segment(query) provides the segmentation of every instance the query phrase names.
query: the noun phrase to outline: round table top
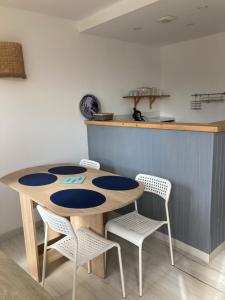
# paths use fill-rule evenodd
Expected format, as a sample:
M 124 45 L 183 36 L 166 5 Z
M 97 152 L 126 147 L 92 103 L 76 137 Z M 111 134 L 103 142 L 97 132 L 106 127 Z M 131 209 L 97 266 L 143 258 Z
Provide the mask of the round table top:
M 16 171 L 1 178 L 0 181 L 20 193 L 28 196 L 35 202 L 49 209 L 57 214 L 64 216 L 80 216 L 100 214 L 118 209 L 132 203 L 142 195 L 144 191 L 144 187 L 142 183 L 139 183 L 138 187 L 128 190 L 108 190 L 100 188 L 91 183 L 93 179 L 102 176 L 110 176 L 112 175 L 117 176 L 117 174 L 113 174 L 105 171 L 88 168 L 86 172 L 80 174 L 70 175 L 57 175 L 57 180 L 53 183 L 41 186 L 29 186 L 20 184 L 19 179 L 24 176 L 39 173 L 48 173 L 49 169 L 59 166 L 71 166 L 75 164 L 56 164 L 52 165 L 48 165 L 33 167 Z M 95 207 L 78 209 L 62 207 L 53 203 L 50 198 L 53 193 L 68 189 L 85 189 L 95 191 L 105 196 L 106 200 L 103 204 Z M 85 178 L 84 182 L 80 184 L 62 184 L 61 181 L 66 177 L 70 177 L 73 176 L 84 176 Z

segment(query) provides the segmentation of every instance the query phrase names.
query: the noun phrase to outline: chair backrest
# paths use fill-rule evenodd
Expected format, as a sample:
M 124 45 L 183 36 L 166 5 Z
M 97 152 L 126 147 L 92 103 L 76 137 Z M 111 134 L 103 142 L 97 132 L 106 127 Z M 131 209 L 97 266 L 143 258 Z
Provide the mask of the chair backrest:
M 46 223 L 52 230 L 67 236 L 73 237 L 76 241 L 76 235 L 73 228 L 71 224 L 66 218 L 59 216 L 52 212 L 44 208 L 39 205 L 37 205 L 37 209 L 40 214 L 42 219 L 43 219 L 44 223 Z
M 169 201 L 171 189 L 171 184 L 169 180 L 157 177 L 150 175 L 143 174 L 139 174 L 136 176 L 136 180 L 143 183 L 144 185 L 144 189 L 146 192 L 150 192 L 155 194 L 159 196 L 165 200 L 167 202 Z
M 86 167 L 88 168 L 92 168 L 98 170 L 100 169 L 100 163 L 95 161 L 86 159 L 82 159 L 80 162 L 80 166 Z

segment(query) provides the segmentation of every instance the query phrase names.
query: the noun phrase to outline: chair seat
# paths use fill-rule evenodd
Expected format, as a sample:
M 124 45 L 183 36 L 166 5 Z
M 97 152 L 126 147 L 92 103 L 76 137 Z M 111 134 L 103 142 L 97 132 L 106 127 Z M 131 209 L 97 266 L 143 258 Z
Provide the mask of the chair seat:
M 148 218 L 141 215 L 136 211 L 129 213 L 121 216 L 117 218 L 111 220 L 107 222 L 106 226 L 106 230 L 115 234 L 125 239 L 138 246 L 140 246 L 145 238 L 151 234 L 163 225 L 167 223 L 166 221 L 159 221 Z
M 119 245 L 116 243 L 105 239 L 86 228 L 83 227 L 76 231 L 78 242 L 77 267 L 84 264 L 114 247 L 114 246 L 118 247 Z M 65 256 L 69 259 L 73 261 L 74 259 L 74 254 L 75 240 L 68 236 L 67 236 L 54 243 L 47 248 L 52 248 L 56 250 Z

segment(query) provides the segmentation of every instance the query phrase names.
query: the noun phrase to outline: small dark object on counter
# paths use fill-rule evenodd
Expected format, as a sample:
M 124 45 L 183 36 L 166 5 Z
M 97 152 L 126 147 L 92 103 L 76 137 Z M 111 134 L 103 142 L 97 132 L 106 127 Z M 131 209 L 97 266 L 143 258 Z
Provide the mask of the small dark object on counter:
M 112 113 L 94 113 L 93 116 L 94 120 L 99 121 L 106 121 L 113 120 L 113 118 L 114 114 Z
M 132 116 L 135 121 L 145 121 L 144 117 L 141 112 L 142 111 L 137 110 L 135 107 L 133 108 L 134 112 Z

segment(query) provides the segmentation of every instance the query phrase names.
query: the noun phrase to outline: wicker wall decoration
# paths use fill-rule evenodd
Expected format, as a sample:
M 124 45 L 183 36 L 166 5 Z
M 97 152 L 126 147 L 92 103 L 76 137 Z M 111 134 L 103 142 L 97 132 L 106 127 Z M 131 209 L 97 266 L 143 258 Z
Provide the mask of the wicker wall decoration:
M 24 63 L 23 57 L 22 46 L 21 44 L 13 42 L 0 42 L 0 77 L 15 77 L 26 78 Z

